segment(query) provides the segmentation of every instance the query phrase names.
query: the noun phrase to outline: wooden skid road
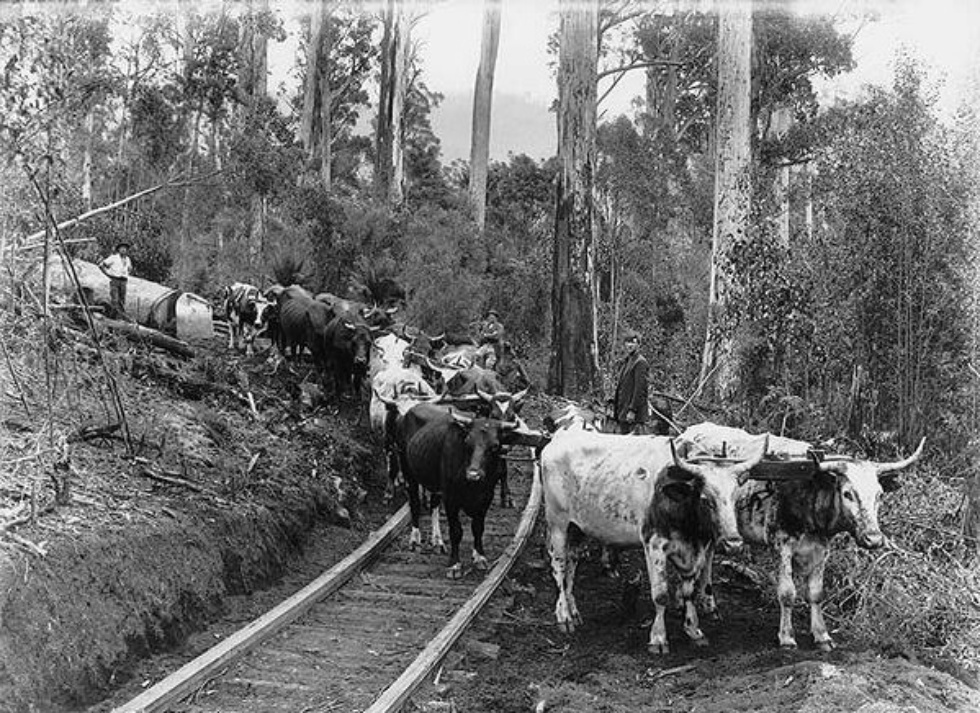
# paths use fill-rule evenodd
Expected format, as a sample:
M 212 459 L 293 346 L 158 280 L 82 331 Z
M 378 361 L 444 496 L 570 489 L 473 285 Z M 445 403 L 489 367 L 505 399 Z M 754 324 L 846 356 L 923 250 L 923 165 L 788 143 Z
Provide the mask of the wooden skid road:
M 428 677 L 499 586 L 530 536 L 541 501 L 540 479 L 525 464 L 521 469 L 511 464 L 509 481 L 515 502 L 525 504 L 523 508 L 502 509 L 495 503 L 488 514 L 484 539 L 486 554 L 494 566 L 486 573 L 469 569 L 472 543 L 468 517 L 463 516 L 464 534 L 460 552 L 466 570 L 462 579 L 454 581 L 446 578 L 447 555 L 425 547 L 418 553 L 408 548 L 407 505 L 355 552 L 308 587 L 116 711 L 166 711 L 223 713 L 235 711 L 295 712 L 366 711 L 384 713 L 400 710 L 412 693 Z M 295 600 L 316 584 L 323 593 L 306 597 L 299 613 L 291 611 Z M 322 581 L 350 560 L 342 583 L 326 584 Z M 424 540 L 428 542 L 428 516 L 420 522 Z M 274 627 L 258 625 L 266 619 L 277 622 Z M 372 558 L 370 563 L 352 564 L 362 557 Z M 442 529 L 448 543 L 448 530 L 443 516 Z

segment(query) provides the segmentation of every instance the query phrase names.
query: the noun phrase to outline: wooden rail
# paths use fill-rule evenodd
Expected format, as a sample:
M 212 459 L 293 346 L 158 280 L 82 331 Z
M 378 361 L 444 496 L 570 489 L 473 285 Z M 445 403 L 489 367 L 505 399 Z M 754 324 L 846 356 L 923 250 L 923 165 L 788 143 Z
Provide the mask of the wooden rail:
M 364 713 L 392 713 L 399 711 L 412 694 L 432 672 L 484 606 L 502 582 L 525 545 L 533 529 L 542 497 L 542 486 L 539 472 L 540 464 L 535 461 L 532 488 L 514 539 L 499 558 L 486 578 L 440 633 L 435 637 L 415 660 L 389 688 L 367 709 Z
M 138 713 L 160 711 L 191 693 L 235 659 L 269 638 L 310 609 L 315 603 L 339 589 L 355 574 L 371 562 L 399 533 L 410 521 L 409 507 L 407 503 L 387 521 L 383 527 L 373 533 L 353 552 L 311 583 L 276 607 L 201 655 L 124 705 L 114 709 L 114 713 Z

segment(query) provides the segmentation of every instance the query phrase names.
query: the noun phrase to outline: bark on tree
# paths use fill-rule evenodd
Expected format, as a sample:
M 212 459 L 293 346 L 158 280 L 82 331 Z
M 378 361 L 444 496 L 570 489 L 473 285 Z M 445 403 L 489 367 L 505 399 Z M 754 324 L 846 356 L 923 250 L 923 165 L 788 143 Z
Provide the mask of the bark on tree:
M 718 47 L 718 93 L 716 117 L 716 151 L 714 213 L 709 294 L 709 309 L 701 370 L 701 380 L 710 394 L 713 389 L 718 396 L 727 396 L 735 392 L 737 370 L 732 351 L 731 337 L 722 334 L 728 284 L 733 277 L 725 272 L 725 258 L 732 244 L 748 239 L 751 195 L 751 127 L 750 96 L 752 13 L 750 3 L 740 2 L 724 4 L 719 20 Z
M 385 199 L 392 208 L 400 206 L 404 200 L 403 115 L 408 82 L 410 43 L 410 22 L 402 0 L 387 0 L 383 18 L 384 30 L 381 54 L 381 72 L 379 106 L 376 139 L 375 187 L 377 195 Z
M 332 99 L 328 65 L 332 3 L 327 1 L 313 3 L 310 19 L 311 23 L 307 49 L 307 68 L 304 83 L 304 98 L 300 126 L 300 137 L 310 161 L 320 158 L 320 181 L 325 190 L 330 190 L 331 184 L 332 137 L 330 108 Z
M 555 394 L 580 397 L 594 392 L 597 386 L 598 364 L 596 325 L 596 288 L 594 264 L 594 218 L 593 189 L 596 160 L 596 109 L 598 0 L 561 0 L 560 13 L 558 88 L 558 153 L 560 166 L 557 190 L 552 299 L 552 341 L 549 371 L 549 391 Z
M 485 225 L 487 176 L 488 170 L 491 116 L 494 74 L 499 42 L 501 15 L 501 0 L 485 0 L 484 21 L 481 48 L 481 58 L 475 82 L 473 106 L 470 161 L 469 193 L 477 226 L 482 231 Z
M 268 38 L 257 19 L 269 13 L 268 0 L 250 0 L 248 4 L 251 22 L 246 25 L 246 29 L 241 40 L 242 66 L 240 74 L 241 86 L 254 106 L 267 96 L 268 82 L 268 55 L 267 50 Z M 257 261 L 264 248 L 266 225 L 267 202 L 264 196 L 255 191 L 250 200 L 250 219 L 248 245 L 248 255 L 253 264 Z
M 778 167 L 774 176 L 773 189 L 774 203 L 776 207 L 775 223 L 778 243 L 784 248 L 788 248 L 790 244 L 790 179 L 791 167 L 787 164 Z M 793 119 L 792 110 L 788 107 L 777 107 L 772 113 L 769 129 L 770 139 L 783 139 L 792 126 Z

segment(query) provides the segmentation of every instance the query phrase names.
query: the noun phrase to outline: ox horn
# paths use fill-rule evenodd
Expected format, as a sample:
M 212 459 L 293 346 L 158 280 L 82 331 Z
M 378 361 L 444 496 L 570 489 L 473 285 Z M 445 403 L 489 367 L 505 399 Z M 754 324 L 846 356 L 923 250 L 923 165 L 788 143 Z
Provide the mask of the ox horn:
M 675 443 L 675 439 L 671 438 L 669 441 L 671 453 L 675 465 L 690 477 L 695 477 L 704 478 L 705 472 L 702 467 L 686 460 L 677 453 Z
M 450 408 L 449 412 L 455 421 L 460 424 L 465 425 L 471 425 L 474 419 L 471 417 L 463 414 L 459 412 L 454 409 Z
M 391 307 L 384 310 L 386 314 L 391 315 L 392 315 L 398 312 L 399 308 L 397 305 L 392 307 Z
M 395 399 L 390 399 L 384 396 L 378 391 L 376 387 L 372 387 L 372 390 L 376 398 L 388 406 L 395 406 L 397 402 Z
M 762 441 L 761 446 L 755 455 L 743 461 L 736 466 L 733 471 L 739 484 L 742 485 L 748 480 L 750 471 L 761 462 L 768 450 L 769 442 L 769 434 L 767 433 L 762 435 Z
M 921 456 L 923 451 L 926 438 L 923 437 L 914 453 L 906 459 L 891 463 L 876 463 L 877 472 L 879 476 L 886 473 L 901 470 L 916 462 Z
M 512 399 L 514 403 L 519 403 L 527 394 L 530 388 L 525 388 L 525 389 L 516 393 L 512 395 Z
M 478 387 L 476 390 L 479 397 L 491 404 L 495 399 L 496 395 L 489 392 L 484 391 Z

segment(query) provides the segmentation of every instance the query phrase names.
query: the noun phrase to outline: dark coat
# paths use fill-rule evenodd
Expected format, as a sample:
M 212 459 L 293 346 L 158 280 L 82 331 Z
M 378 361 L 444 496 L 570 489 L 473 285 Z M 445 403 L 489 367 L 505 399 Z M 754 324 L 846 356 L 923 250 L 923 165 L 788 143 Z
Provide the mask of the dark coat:
M 635 413 L 634 424 L 645 424 L 648 419 L 648 361 L 638 352 L 632 356 L 624 359 L 620 366 L 614 402 L 614 419 L 621 423 L 625 422 L 627 412 L 631 410 Z

